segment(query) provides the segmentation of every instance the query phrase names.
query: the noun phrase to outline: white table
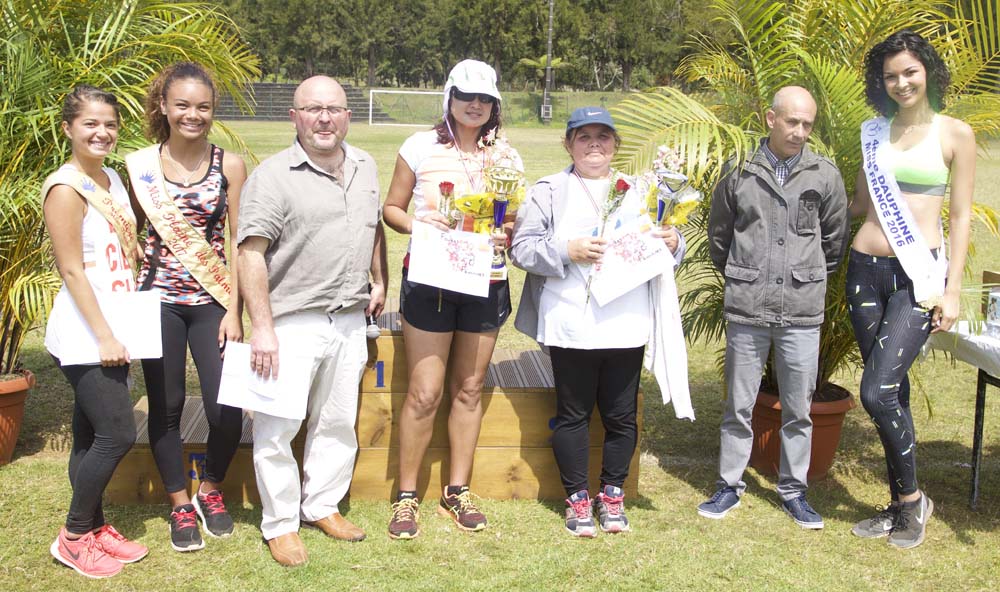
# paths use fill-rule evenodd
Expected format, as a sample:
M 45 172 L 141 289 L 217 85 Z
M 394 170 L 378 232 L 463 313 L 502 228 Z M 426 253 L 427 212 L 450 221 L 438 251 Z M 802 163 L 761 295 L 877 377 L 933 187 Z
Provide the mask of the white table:
M 966 321 L 961 321 L 950 332 L 932 334 L 926 343 L 927 348 L 948 352 L 956 359 L 966 362 L 978 368 L 976 403 L 972 457 L 972 470 L 970 500 L 970 507 L 975 510 L 979 491 L 979 480 L 982 451 L 986 392 L 987 384 L 1000 389 L 1000 339 L 979 333 L 974 329 L 985 330 L 985 324 L 974 328 Z

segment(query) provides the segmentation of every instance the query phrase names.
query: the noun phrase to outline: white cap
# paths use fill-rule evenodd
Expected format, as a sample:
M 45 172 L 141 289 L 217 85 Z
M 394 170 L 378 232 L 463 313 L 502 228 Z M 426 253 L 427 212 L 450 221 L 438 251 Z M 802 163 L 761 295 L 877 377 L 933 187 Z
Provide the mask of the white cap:
M 467 59 L 458 63 L 450 72 L 444 88 L 443 111 L 447 116 L 448 104 L 452 88 L 456 88 L 464 93 L 477 93 L 489 95 L 500 101 L 501 97 L 497 85 L 497 76 L 495 70 L 487 64 L 477 60 Z

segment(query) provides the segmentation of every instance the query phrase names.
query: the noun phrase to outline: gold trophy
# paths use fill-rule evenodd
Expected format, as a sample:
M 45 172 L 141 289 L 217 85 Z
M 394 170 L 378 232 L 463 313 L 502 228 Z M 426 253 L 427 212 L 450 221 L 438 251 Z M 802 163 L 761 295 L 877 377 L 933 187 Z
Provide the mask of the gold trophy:
M 524 174 L 511 166 L 490 166 L 484 173 L 484 178 L 487 189 L 493 196 L 493 230 L 491 236 L 498 231 L 502 232 L 503 222 L 507 213 L 510 196 L 522 186 L 525 180 Z M 491 280 L 507 280 L 507 269 L 503 251 L 494 253 L 490 277 Z

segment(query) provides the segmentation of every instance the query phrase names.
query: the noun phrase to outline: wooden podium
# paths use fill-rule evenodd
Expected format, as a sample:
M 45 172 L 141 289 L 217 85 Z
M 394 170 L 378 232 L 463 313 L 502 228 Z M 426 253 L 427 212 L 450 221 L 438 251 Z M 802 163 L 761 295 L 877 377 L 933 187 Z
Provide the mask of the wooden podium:
M 496 499 L 561 499 L 565 497 L 550 444 L 552 422 L 555 412 L 554 386 L 548 357 L 539 350 L 524 351 L 496 350 L 490 363 L 483 395 L 484 416 L 470 486 L 479 496 Z M 372 368 L 366 368 L 360 386 L 357 428 L 359 448 L 350 495 L 357 499 L 390 499 L 395 491 L 398 468 L 398 420 L 407 390 L 406 360 L 398 312 L 385 313 L 378 319 L 383 334 L 377 339 L 378 357 Z M 148 403 L 145 397 L 136 404 L 137 443 L 120 464 L 105 493 L 111 503 L 162 503 L 166 497 L 148 442 Z M 208 428 L 200 397 L 188 397 L 181 422 L 184 461 L 188 469 L 188 489 L 193 493 L 203 472 Z M 447 477 L 448 451 L 447 421 L 449 401 L 445 395 L 435 421 L 434 432 L 421 469 L 417 490 L 422 498 L 438 496 Z M 252 414 L 244 412 L 242 440 L 224 484 L 227 500 L 259 504 L 252 460 Z M 597 490 L 604 432 L 595 408 L 591 426 L 590 455 L 590 486 Z M 625 487 L 627 495 L 636 496 L 640 465 L 637 445 Z M 301 431 L 292 446 L 300 462 L 304 436 Z M 642 396 L 640 392 L 638 420 L 641 434 L 642 418 Z

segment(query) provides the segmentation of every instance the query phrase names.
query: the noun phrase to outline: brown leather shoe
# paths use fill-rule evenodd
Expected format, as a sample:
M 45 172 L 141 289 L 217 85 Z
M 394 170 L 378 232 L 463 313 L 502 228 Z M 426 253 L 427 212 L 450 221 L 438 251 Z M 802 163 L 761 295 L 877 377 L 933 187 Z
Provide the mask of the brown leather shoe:
M 297 532 L 291 532 L 266 541 L 272 556 L 276 562 L 285 567 L 294 567 L 306 564 L 308 560 L 306 549 Z
M 366 539 L 366 533 L 360 528 L 353 524 L 338 513 L 334 513 L 329 516 L 314 522 L 303 521 L 303 524 L 319 529 L 331 538 L 352 542 L 358 542 Z

